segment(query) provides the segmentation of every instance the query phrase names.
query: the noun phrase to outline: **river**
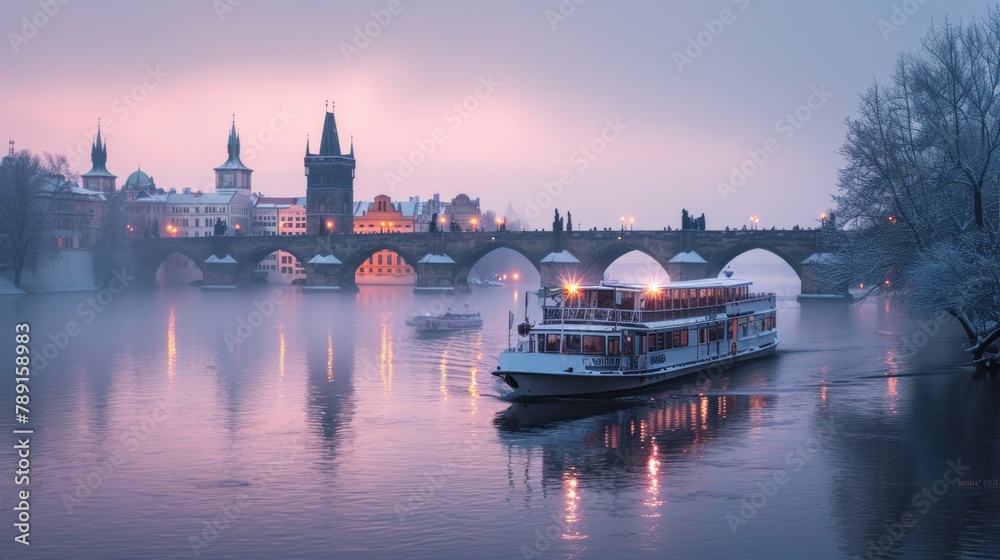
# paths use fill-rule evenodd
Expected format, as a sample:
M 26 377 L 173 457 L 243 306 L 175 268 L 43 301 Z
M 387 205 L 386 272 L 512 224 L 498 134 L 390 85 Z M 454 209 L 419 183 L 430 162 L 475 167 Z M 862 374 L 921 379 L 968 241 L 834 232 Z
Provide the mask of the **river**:
M 775 356 L 734 366 L 711 379 L 691 380 L 652 394 L 612 400 L 511 403 L 506 387 L 489 373 L 508 340 L 507 311 L 523 314 L 524 292 L 515 288 L 482 288 L 451 302 L 459 310 L 466 299 L 486 317 L 482 331 L 422 336 L 403 326 L 408 313 L 442 311 L 448 300 L 413 294 L 407 286 L 363 287 L 359 294 L 303 293 L 296 288 L 271 286 L 231 292 L 204 292 L 187 286 L 106 294 L 70 293 L 1 298 L 4 362 L 14 362 L 14 323 L 30 323 L 35 366 L 30 383 L 30 483 L 15 486 L 16 455 L 14 378 L 0 384 L 7 451 L 0 453 L 3 554 L 19 558 L 579 558 L 995 558 L 1000 546 L 1000 384 L 965 367 L 958 327 L 908 319 L 892 303 L 877 299 L 861 305 L 798 304 L 787 286 L 778 286 L 780 347 Z M 14 542 L 19 490 L 30 489 L 30 547 Z

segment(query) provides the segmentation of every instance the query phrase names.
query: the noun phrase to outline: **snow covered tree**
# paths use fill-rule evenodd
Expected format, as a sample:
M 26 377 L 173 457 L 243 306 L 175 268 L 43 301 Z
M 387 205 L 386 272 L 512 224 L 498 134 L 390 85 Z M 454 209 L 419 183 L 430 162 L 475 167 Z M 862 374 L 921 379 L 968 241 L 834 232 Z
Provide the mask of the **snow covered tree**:
M 964 25 L 936 24 L 928 31 L 918 52 L 900 55 L 890 84 L 875 84 L 861 96 L 857 118 L 847 119 L 848 135 L 841 151 L 846 162 L 839 174 L 839 193 L 835 197 L 839 231 L 832 237 L 837 252 L 836 266 L 826 266 L 823 276 L 834 285 L 862 282 L 874 288 L 871 293 L 888 293 L 908 303 L 913 312 L 923 315 L 945 310 L 958 318 L 974 343 L 997 328 L 997 242 L 1000 157 L 1000 9 L 993 7 L 982 17 Z
M 43 244 L 42 232 L 45 228 L 50 213 L 51 199 L 44 190 L 48 181 L 41 159 L 28 151 L 24 150 L 4 158 L 0 170 L 0 247 L 4 256 L 10 259 L 14 272 L 14 285 L 20 288 L 24 264 L 39 252 Z

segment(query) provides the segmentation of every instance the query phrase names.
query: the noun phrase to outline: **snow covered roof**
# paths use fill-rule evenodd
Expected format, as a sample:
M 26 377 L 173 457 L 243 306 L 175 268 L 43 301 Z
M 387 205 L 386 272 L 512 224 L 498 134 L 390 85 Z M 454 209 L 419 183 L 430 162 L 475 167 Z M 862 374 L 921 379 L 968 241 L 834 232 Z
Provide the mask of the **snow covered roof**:
M 307 261 L 307 264 L 317 264 L 338 265 L 343 263 L 341 261 L 331 254 L 324 256 L 318 254 Z
M 165 202 L 169 204 L 226 204 L 230 203 L 235 195 L 235 192 L 209 192 L 199 193 L 195 192 L 187 193 L 182 193 L 172 192 L 167 194 Z
M 452 258 L 445 254 L 427 254 L 418 261 L 418 263 L 431 264 L 454 264 L 455 262 Z
M 237 262 L 232 256 L 228 254 L 224 257 L 220 258 L 213 254 L 208 257 L 203 263 L 215 263 L 234 264 Z
M 836 256 L 832 253 L 814 253 L 804 260 L 803 260 L 801 264 L 832 264 L 835 260 Z
M 668 261 L 670 263 L 690 263 L 705 264 L 708 262 L 695 251 L 688 252 L 680 252 Z
M 568 251 L 564 250 L 563 251 L 550 253 L 539 262 L 543 263 L 581 263 L 578 259 Z

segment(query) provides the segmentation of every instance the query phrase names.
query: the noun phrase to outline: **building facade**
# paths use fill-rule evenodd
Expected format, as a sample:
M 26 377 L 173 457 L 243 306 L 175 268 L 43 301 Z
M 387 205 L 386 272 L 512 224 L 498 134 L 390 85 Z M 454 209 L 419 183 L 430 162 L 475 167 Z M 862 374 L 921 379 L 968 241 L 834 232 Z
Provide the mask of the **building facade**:
M 388 195 L 379 195 L 370 203 L 364 202 L 355 205 L 354 224 L 354 232 L 364 234 L 411 233 L 415 231 L 416 222 L 413 216 L 404 214 L 398 203 L 394 204 Z M 359 267 L 356 273 L 356 283 L 361 284 L 412 284 L 414 280 L 414 269 L 399 255 L 389 250 L 381 250 L 373 255 Z
M 253 235 L 277 236 L 302 235 L 306 234 L 306 202 L 305 198 L 287 197 L 259 197 L 253 209 Z M 268 255 L 258 264 L 256 271 L 259 276 L 266 278 L 268 283 L 280 283 L 287 284 L 305 281 L 305 271 L 302 263 L 289 253 L 282 251 L 277 251 Z

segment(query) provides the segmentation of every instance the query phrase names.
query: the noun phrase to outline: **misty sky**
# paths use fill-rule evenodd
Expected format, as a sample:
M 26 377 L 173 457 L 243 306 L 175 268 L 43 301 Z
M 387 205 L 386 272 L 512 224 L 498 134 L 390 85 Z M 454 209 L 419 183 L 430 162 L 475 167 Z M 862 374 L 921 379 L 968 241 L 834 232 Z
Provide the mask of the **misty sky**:
M 555 0 L 497 2 L 380 0 L 362 2 L 230 0 L 175 0 L 168 2 L 31 0 L 0 2 L 5 45 L 0 48 L 0 122 L 21 149 L 68 154 L 80 174 L 90 169 L 89 145 L 100 117 L 109 146 L 108 168 L 123 181 L 139 164 L 162 187 L 212 189 L 214 168 L 226 161 L 226 139 L 233 113 L 241 134 L 244 162 L 254 169 L 254 190 L 273 196 L 306 194 L 302 158 L 308 133 L 318 145 L 325 100 L 336 101 L 336 115 L 345 151 L 353 133 L 358 160 L 355 199 L 466 194 L 481 197 L 483 208 L 503 211 L 509 202 L 536 227 L 549 226 L 553 209 L 571 210 L 577 226 L 618 226 L 621 214 L 635 219 L 635 229 L 679 227 L 681 207 L 706 215 L 709 229 L 744 225 L 750 213 L 760 215 L 760 227 L 814 226 L 835 190 L 846 117 L 855 114 L 858 92 L 889 76 L 899 51 L 915 49 L 933 19 L 968 20 L 985 12 L 984 2 L 727 0 L 664 2 L 627 2 Z M 733 166 L 752 171 L 741 185 Z M 764 164 L 745 163 L 753 155 Z

